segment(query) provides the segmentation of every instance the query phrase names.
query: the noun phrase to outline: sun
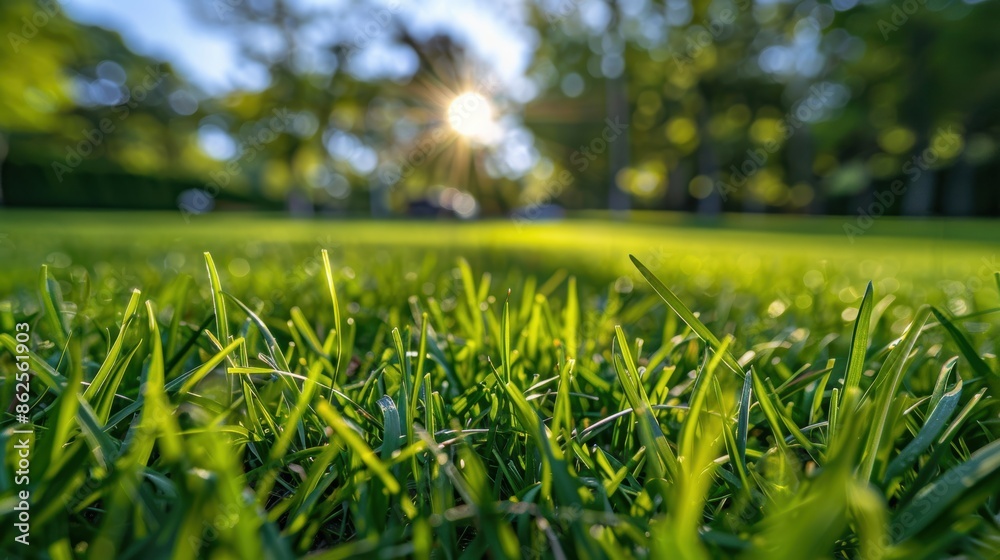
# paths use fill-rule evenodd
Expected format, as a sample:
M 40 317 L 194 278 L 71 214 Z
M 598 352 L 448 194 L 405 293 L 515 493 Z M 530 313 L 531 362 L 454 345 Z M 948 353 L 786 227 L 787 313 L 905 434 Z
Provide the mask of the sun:
M 449 124 L 457 133 L 469 139 L 482 143 L 490 143 L 495 139 L 498 129 L 497 125 L 494 119 L 494 113 L 492 105 L 483 95 L 475 92 L 467 92 L 459 95 L 448 105 L 447 116 Z

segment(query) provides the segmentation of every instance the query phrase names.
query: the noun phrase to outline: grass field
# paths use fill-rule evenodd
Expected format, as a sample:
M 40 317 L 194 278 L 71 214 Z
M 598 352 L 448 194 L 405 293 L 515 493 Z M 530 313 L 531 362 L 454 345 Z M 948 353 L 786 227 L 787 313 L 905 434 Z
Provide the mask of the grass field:
M 998 338 L 1000 331 L 1000 225 L 992 222 L 879 221 L 852 242 L 843 232 L 844 219 L 729 219 L 720 223 L 655 214 L 612 223 L 597 215 L 553 224 L 291 221 L 271 216 L 182 217 L 156 214 L 1 213 L 0 222 L 0 403 L 7 409 L 0 438 L 7 468 L 0 474 L 1 549 L 13 558 L 323 558 L 368 557 L 501 558 L 880 558 L 993 557 L 1000 554 L 1000 432 Z M 30 482 L 18 481 L 17 402 L 31 410 Z M 19 491 L 30 491 L 30 546 L 18 543 Z

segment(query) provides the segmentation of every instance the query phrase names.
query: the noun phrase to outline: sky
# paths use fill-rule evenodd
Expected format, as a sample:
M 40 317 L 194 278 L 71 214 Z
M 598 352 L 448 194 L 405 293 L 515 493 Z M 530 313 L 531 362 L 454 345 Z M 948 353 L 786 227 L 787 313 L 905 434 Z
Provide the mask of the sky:
M 266 85 L 266 73 L 242 59 L 237 41 L 225 26 L 197 19 L 187 0 L 167 0 L 144 2 L 122 2 L 118 0 L 62 0 L 65 13 L 79 22 L 100 26 L 119 32 L 134 52 L 171 62 L 176 71 L 211 95 L 242 88 L 257 89 Z M 521 83 L 537 42 L 532 30 L 518 21 L 518 0 L 495 1 L 477 0 L 458 2 L 443 0 L 400 1 L 376 0 L 407 22 L 411 33 L 418 36 L 444 31 L 467 46 L 469 51 L 504 82 L 514 87 Z M 371 75 L 405 75 L 417 62 L 392 47 L 385 38 L 376 33 L 359 58 L 361 66 L 353 70 Z M 341 20 L 333 29 L 320 29 L 319 33 L 354 33 L 375 17 L 374 8 L 350 9 L 351 0 L 298 0 L 303 3 L 338 7 L 352 17 Z M 205 0 L 211 7 L 243 0 Z
M 119 32 L 130 48 L 138 53 L 170 62 L 177 71 L 210 93 L 220 92 L 237 87 L 253 87 L 253 81 L 246 78 L 240 67 L 237 44 L 228 37 L 210 29 L 193 18 L 182 0 L 170 0 L 147 2 L 122 2 L 115 0 L 62 0 L 65 13 L 79 22 L 100 26 Z

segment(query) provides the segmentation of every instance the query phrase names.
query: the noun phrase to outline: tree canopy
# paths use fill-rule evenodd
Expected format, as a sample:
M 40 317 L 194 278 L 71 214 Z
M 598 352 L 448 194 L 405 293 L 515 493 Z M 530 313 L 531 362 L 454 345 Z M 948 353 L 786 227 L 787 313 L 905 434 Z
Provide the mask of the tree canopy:
M 993 60 L 1000 40 L 990 25 L 1000 14 L 998 2 L 953 0 L 789 0 L 537 0 L 483 5 L 481 18 L 502 17 L 513 38 L 494 47 L 521 49 L 529 58 L 521 74 L 497 71 L 467 34 L 445 27 L 428 29 L 410 3 L 369 1 L 332 5 L 288 0 L 189 2 L 191 14 L 240 45 L 246 64 L 268 76 L 264 88 L 209 95 L 163 62 L 131 52 L 116 32 L 72 21 L 54 1 L 7 0 L 0 8 L 6 46 L 0 50 L 0 147 L 3 203 L 177 208 L 193 214 L 219 208 L 286 207 L 299 213 L 431 213 L 470 217 L 549 208 L 677 209 L 709 213 L 732 211 L 997 215 L 1000 197 L 989 181 L 997 170 L 1000 69 Z

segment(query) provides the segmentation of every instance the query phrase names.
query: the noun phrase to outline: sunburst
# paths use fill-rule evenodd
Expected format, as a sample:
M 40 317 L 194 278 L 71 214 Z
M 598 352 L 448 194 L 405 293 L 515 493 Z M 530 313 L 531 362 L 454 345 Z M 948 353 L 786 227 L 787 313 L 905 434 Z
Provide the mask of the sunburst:
M 495 143 L 499 135 L 499 127 L 494 118 L 494 110 L 491 102 L 479 93 L 474 91 L 461 93 L 450 102 L 447 112 L 448 124 L 460 135 L 474 142 L 489 145 Z
M 424 192 L 438 185 L 474 192 L 481 201 L 494 197 L 494 179 L 487 173 L 485 161 L 488 153 L 503 142 L 503 127 L 500 121 L 505 109 L 500 82 L 483 72 L 478 72 L 470 66 L 447 59 L 432 62 L 411 82 L 405 86 L 405 95 L 412 101 L 405 117 L 420 128 L 418 134 L 405 145 L 395 147 L 397 165 L 406 169 L 404 162 L 410 166 L 412 176 L 421 179 L 404 182 L 411 193 L 417 190 Z M 404 180 L 409 176 L 404 172 L 400 179 Z

